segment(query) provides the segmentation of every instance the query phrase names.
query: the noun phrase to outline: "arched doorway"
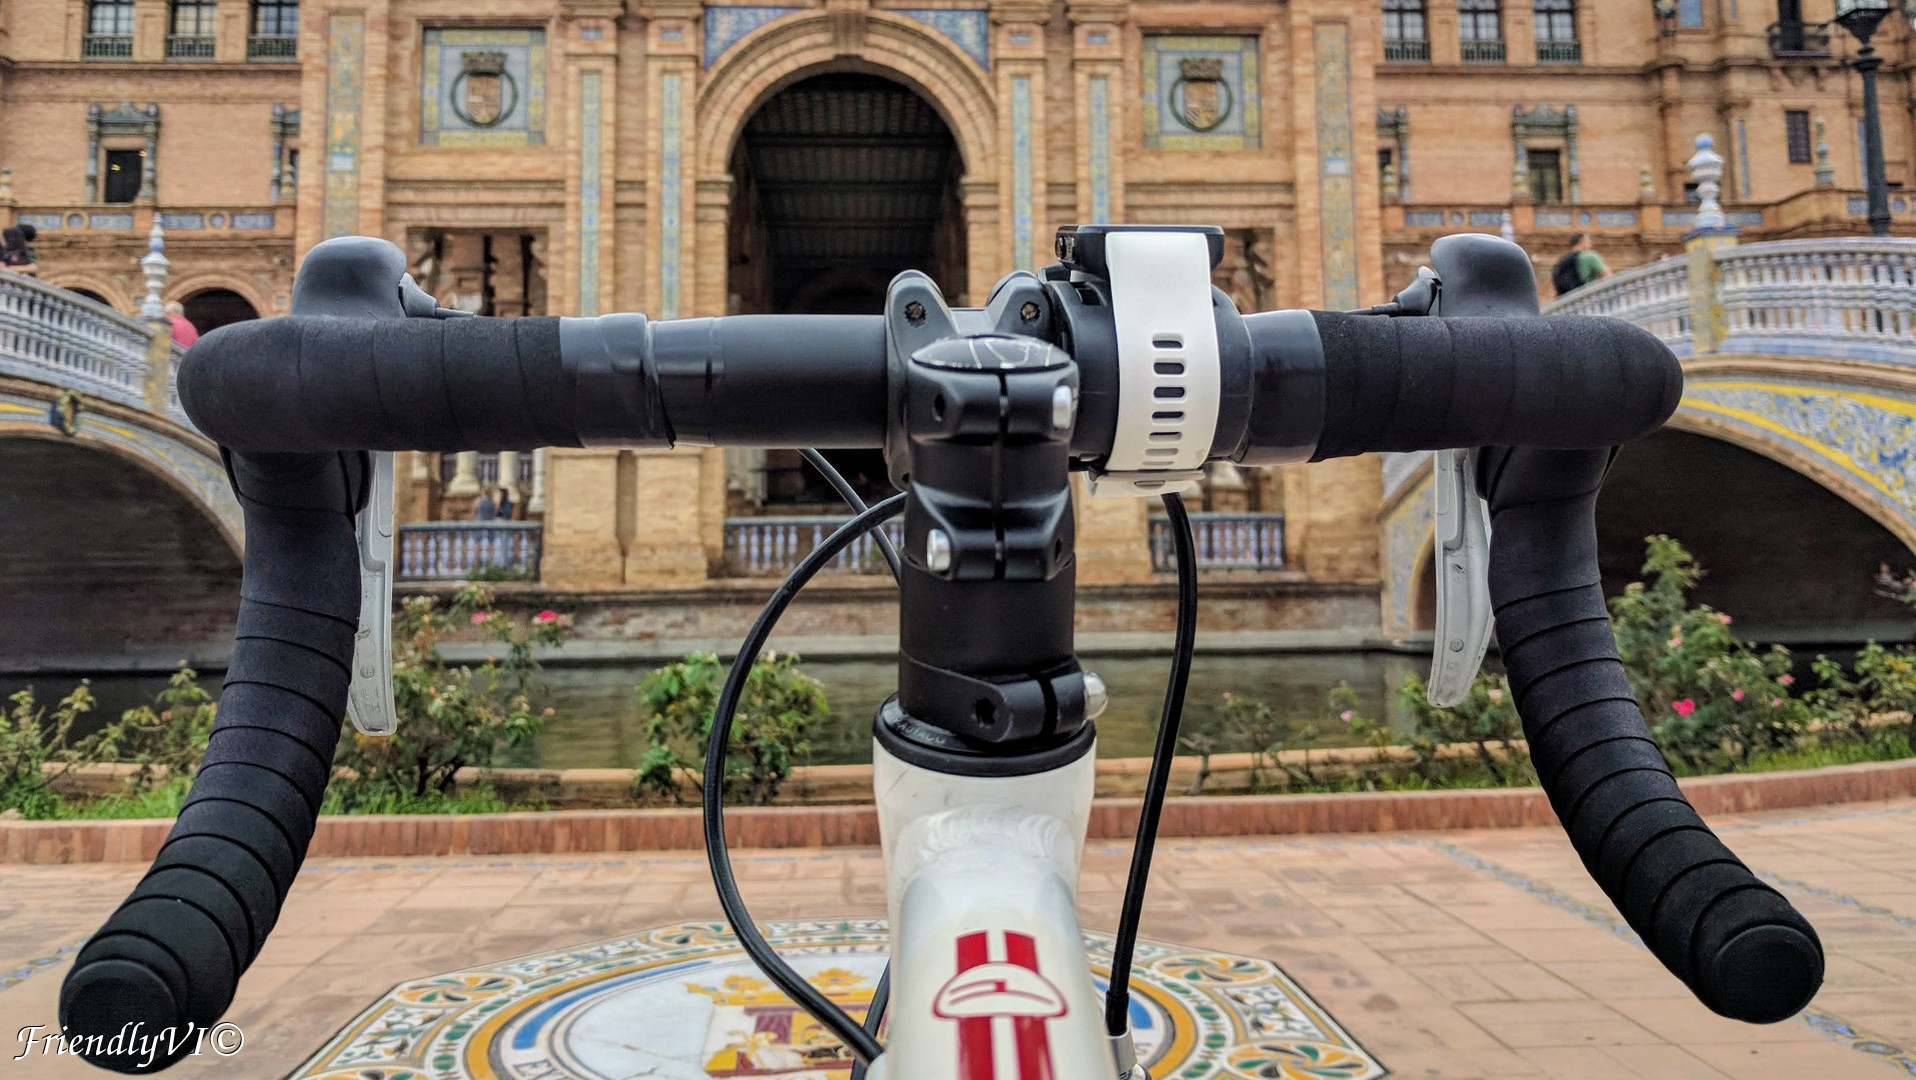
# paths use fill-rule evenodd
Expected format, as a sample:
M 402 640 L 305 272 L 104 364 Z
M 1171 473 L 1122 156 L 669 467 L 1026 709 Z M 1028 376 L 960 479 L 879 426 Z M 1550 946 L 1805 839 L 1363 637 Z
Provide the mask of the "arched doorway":
M 199 333 L 204 334 L 227 324 L 255 319 L 259 316 L 253 305 L 237 292 L 222 288 L 209 288 L 187 295 L 182 301 L 187 319 Z
M 1696 556 L 1706 573 L 1692 598 L 1737 617 L 1739 629 L 1758 639 L 1811 644 L 1845 644 L 1868 638 L 1909 639 L 1912 623 L 1906 607 L 1877 593 L 1874 577 L 1883 563 L 1900 572 L 1916 564 L 1916 556 L 1890 531 L 1818 482 L 1762 455 L 1716 439 L 1667 429 L 1623 446 L 1605 485 L 1598 507 L 1600 553 L 1606 593 L 1614 595 L 1641 576 L 1645 536 L 1662 533 L 1674 537 Z
M 74 442 L 32 437 L 0 437 L 0 468 L 9 479 L 0 492 L 0 634 L 0 658 L 16 670 L 49 665 L 82 671 L 124 661 L 128 653 L 157 655 L 166 665 L 232 638 L 240 578 L 240 559 L 208 513 L 166 480 L 114 452 Z
M 923 269 L 954 300 L 966 291 L 966 236 L 960 186 L 965 166 L 953 135 L 935 108 L 910 88 L 873 74 L 838 72 L 804 78 L 769 97 L 747 120 L 730 159 L 734 188 L 728 234 L 728 310 L 735 313 L 877 314 L 891 278 L 905 269 Z M 829 485 L 792 452 L 732 455 L 731 485 L 746 509 L 836 510 L 840 501 Z M 833 463 L 870 499 L 890 494 L 882 456 L 876 451 L 832 452 Z
M 82 287 L 68 287 L 68 291 L 72 292 L 89 300 L 112 309 L 113 304 L 105 297 L 94 290 Z

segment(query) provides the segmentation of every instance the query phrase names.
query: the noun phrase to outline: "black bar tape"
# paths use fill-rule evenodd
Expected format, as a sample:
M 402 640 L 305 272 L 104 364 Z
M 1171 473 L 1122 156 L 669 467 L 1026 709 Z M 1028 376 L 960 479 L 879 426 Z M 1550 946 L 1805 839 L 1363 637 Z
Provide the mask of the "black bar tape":
M 1483 451 L 1478 478 L 1491 509 L 1490 589 L 1504 661 L 1541 785 L 1586 867 L 1653 953 L 1710 1009 L 1734 1019 L 1763 1023 L 1785 1020 L 1805 1007 L 1823 982 L 1824 957 L 1816 931 L 1781 895 L 1755 877 L 1709 829 L 1686 800 L 1652 738 L 1628 683 L 1607 621 L 1597 563 L 1595 503 L 1610 456 L 1608 449 L 1499 448 Z
M 1682 389 L 1681 371 L 1676 359 L 1654 335 L 1620 320 L 1593 317 L 1523 318 L 1384 317 L 1312 312 L 1324 350 L 1324 425 L 1313 460 L 1384 451 L 1408 451 L 1504 444 L 1569 449 L 1608 447 L 1654 430 L 1674 410 Z
M 173 829 L 143 881 L 81 951 L 61 991 L 60 1018 L 64 1031 L 95 1065 L 121 1072 L 158 1071 L 192 1050 L 197 1040 L 183 1037 L 176 1052 L 146 1062 L 137 1047 L 116 1054 L 106 1052 L 111 1036 L 134 1022 L 153 1032 L 217 1023 L 271 930 L 312 837 L 345 710 L 354 632 L 359 613 L 358 560 L 352 521 L 365 483 L 364 456 L 356 453 L 234 455 L 230 463 L 245 517 L 246 547 L 238 639 L 207 753 Z M 270 431 L 274 420 L 253 418 L 258 430 Z
M 210 332 L 190 349 L 179 370 L 179 393 L 188 415 L 202 432 L 234 452 L 310 453 L 360 449 L 448 451 L 508 449 L 582 445 L 575 419 L 581 394 L 602 392 L 569 371 L 560 354 L 559 318 L 485 319 L 360 319 L 317 314 L 236 323 Z M 657 416 L 634 421 L 626 442 L 669 444 L 670 431 L 650 429 Z M 634 389 L 642 395 L 657 393 L 649 382 Z

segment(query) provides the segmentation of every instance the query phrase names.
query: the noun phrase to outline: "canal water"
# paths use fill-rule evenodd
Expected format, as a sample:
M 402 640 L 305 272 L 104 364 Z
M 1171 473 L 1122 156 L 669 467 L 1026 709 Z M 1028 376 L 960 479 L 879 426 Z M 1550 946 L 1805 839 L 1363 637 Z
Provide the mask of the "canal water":
M 1396 690 L 1408 672 L 1424 673 L 1429 662 L 1420 656 L 1373 652 L 1328 652 L 1245 655 L 1199 655 L 1195 660 L 1187 696 L 1186 731 L 1215 725 L 1223 693 L 1243 695 L 1269 703 L 1289 731 L 1316 722 L 1322 731 L 1321 746 L 1347 745 L 1349 740 L 1326 713 L 1326 694 L 1341 681 L 1348 682 L 1359 695 L 1366 716 L 1396 716 Z M 541 677 L 547 688 L 544 702 L 556 711 L 537 743 L 502 754 L 499 765 L 553 768 L 636 767 L 647 745 L 635 690 L 649 665 L 547 667 Z M 869 763 L 872 716 L 897 683 L 895 663 L 883 660 L 834 660 L 803 663 L 803 669 L 823 683 L 832 716 L 812 734 L 810 764 Z M 1098 721 L 1101 757 L 1145 757 L 1151 754 L 1169 668 L 1168 656 L 1085 656 L 1082 663 L 1107 681 L 1111 705 Z M 124 709 L 149 701 L 167 683 L 164 676 L 120 676 L 94 678 L 91 685 L 100 707 L 75 732 L 83 735 Z M 27 678 L 0 676 L 0 695 L 33 685 L 42 703 L 49 705 L 78 681 L 71 677 Z M 1241 750 L 1227 735 L 1220 750 Z

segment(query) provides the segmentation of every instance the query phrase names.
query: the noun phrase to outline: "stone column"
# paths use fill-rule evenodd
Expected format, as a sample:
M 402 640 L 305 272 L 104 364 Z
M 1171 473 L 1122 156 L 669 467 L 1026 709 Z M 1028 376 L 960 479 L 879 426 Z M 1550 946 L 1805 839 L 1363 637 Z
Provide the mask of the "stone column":
M 629 451 L 636 459 L 634 527 L 624 562 L 624 583 L 629 586 L 684 586 L 704 582 L 708 573 L 702 504 L 705 452 L 697 448 Z
M 500 451 L 498 455 L 499 483 L 506 490 L 509 500 L 516 506 L 522 502 L 518 479 L 520 453 L 515 451 Z
M 1282 466 L 1287 568 L 1305 572 L 1313 581 L 1325 583 L 1369 583 L 1380 581 L 1381 532 L 1376 515 L 1382 499 L 1381 459 L 1374 453 L 1301 465 Z
M 455 475 L 448 483 L 445 489 L 446 496 L 454 498 L 466 498 L 478 496 L 481 491 L 478 476 L 478 452 L 467 451 L 458 453 L 455 458 Z
M 546 475 L 548 451 L 544 448 L 534 449 L 532 488 L 526 504 L 526 512 L 528 516 L 545 514 L 546 506 Z
M 1050 15 L 1049 6 L 1024 0 L 993 4 L 995 68 L 999 106 L 1000 158 L 999 190 L 1004 209 L 997 247 L 1006 270 L 1033 270 L 1052 261 L 1052 230 L 1048 212 L 1045 27 Z M 970 292 L 982 297 L 996 278 L 969 282 Z

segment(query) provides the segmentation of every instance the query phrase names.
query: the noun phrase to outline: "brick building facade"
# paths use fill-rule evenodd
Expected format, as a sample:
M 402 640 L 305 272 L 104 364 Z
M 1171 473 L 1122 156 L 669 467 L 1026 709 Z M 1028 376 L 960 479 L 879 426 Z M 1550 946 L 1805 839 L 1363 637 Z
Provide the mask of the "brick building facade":
M 285 312 L 298 255 L 328 236 L 381 234 L 404 246 L 417 276 L 447 304 L 499 316 L 644 311 L 658 317 L 784 310 L 875 310 L 888 276 L 909 265 L 928 269 L 956 302 L 976 302 L 1002 273 L 1042 266 L 1058 225 L 1098 220 L 1221 224 L 1229 239 L 1217 282 L 1246 309 L 1374 304 L 1407 279 L 1438 234 L 1509 227 L 1547 269 L 1580 230 L 1618 267 L 1677 252 L 1693 219 L 1683 169 L 1697 133 L 1710 132 L 1728 162 L 1723 198 L 1735 224 L 1765 237 L 1861 231 L 1860 86 L 1826 0 L 831 0 L 712 4 L 670 0 L 35 0 L 0 6 L 0 221 L 35 223 L 43 277 L 133 311 L 147 228 L 161 221 L 175 273 L 166 290 L 203 323 Z M 727 517 L 828 508 L 818 487 L 782 454 L 605 449 L 405 463 L 407 517 L 461 516 L 484 479 L 503 478 L 545 522 L 544 582 L 557 589 L 690 588 L 726 576 Z M 1376 460 L 1360 459 L 1248 477 L 1225 469 L 1206 488 L 1207 507 L 1284 514 L 1285 570 L 1260 577 L 1264 596 L 1341 589 L 1336 621 L 1377 588 L 1382 484 Z M 1151 579 L 1144 503 L 1081 501 L 1082 581 L 1115 584 Z M 1885 145 L 1898 229 L 1915 217 L 1908 24 L 1895 19 L 1880 34 Z M 883 475 L 873 462 L 847 458 L 847 471 Z

